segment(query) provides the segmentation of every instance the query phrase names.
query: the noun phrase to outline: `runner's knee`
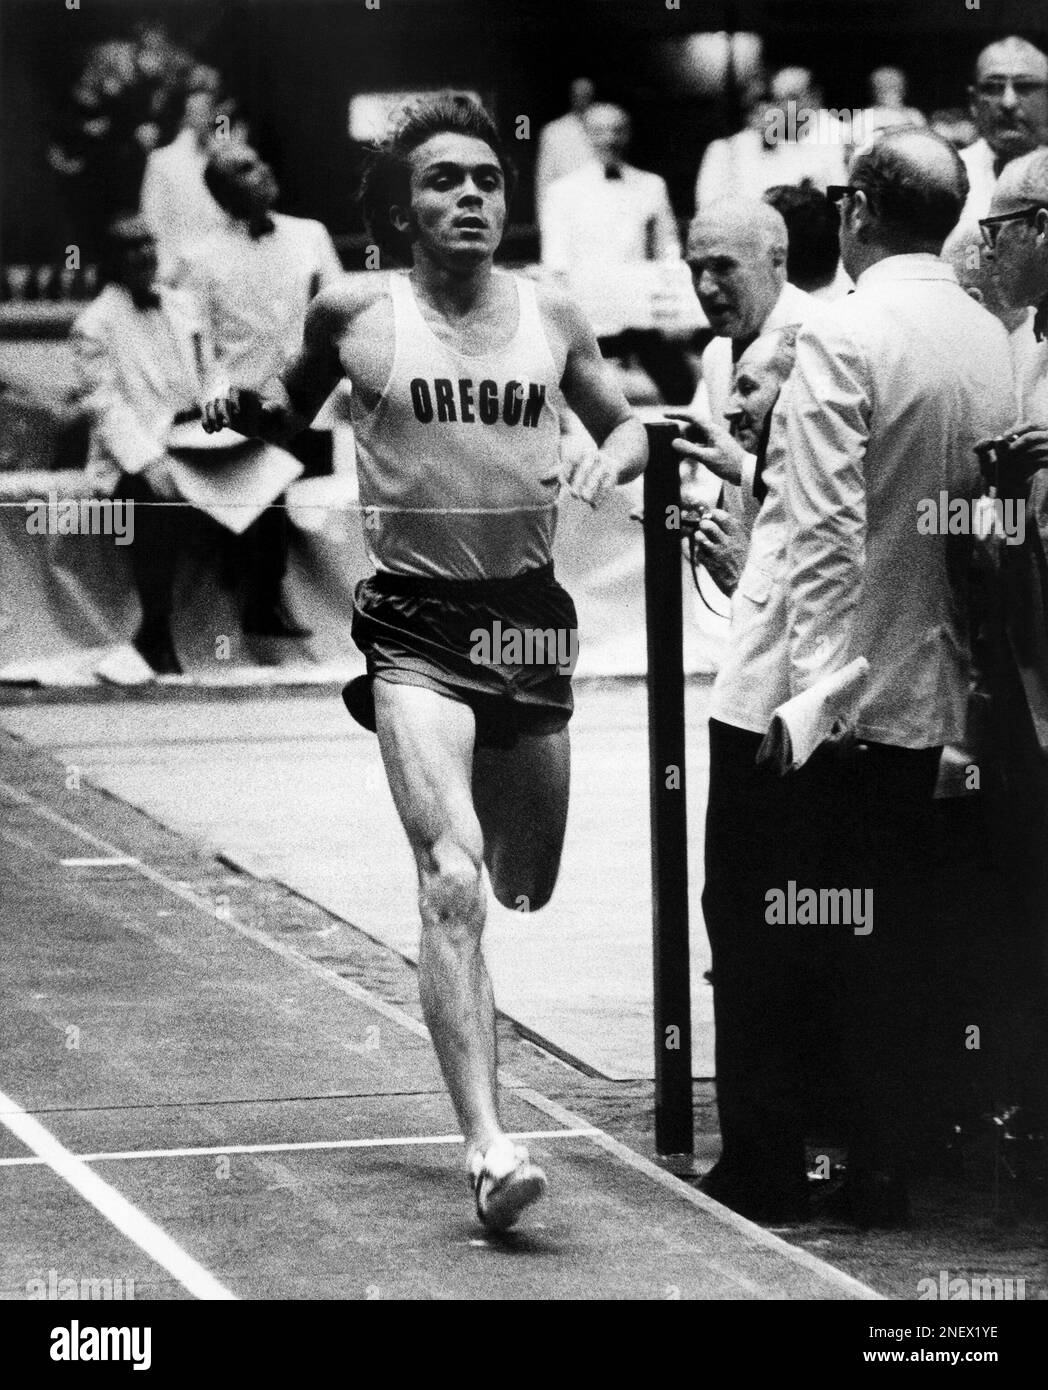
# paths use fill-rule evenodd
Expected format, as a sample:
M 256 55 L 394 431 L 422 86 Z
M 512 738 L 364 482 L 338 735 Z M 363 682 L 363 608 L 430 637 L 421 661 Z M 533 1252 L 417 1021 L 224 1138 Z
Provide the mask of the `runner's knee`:
M 425 918 L 434 924 L 446 928 L 479 925 L 483 919 L 482 900 L 481 857 L 460 842 L 445 840 L 434 845 L 427 857 L 429 861 L 422 870 L 420 895 Z

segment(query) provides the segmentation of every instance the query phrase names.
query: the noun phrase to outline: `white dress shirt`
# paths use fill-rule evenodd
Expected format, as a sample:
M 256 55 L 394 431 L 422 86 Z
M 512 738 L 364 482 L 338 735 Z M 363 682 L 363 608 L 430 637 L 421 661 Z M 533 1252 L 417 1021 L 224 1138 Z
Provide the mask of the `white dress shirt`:
M 208 153 L 200 149 L 193 131 L 184 130 L 169 144 L 152 151 L 147 159 L 140 197 L 141 212 L 156 239 L 161 273 L 166 274 L 189 245 L 226 224 L 226 215 L 209 193 L 203 178 Z
M 1031 308 L 1028 320 L 1019 326 L 1010 336 L 1018 383 L 1020 415 L 1023 422 L 1031 422 L 1043 428 L 1048 427 L 1048 342 L 1037 342 L 1032 327 L 1034 312 Z
M 203 308 L 222 367 L 234 384 L 256 388 L 281 371 L 301 347 L 306 310 L 315 293 L 340 279 L 343 270 L 328 232 L 320 222 L 273 213 L 274 230 L 255 239 L 242 224 L 231 219 L 187 251 L 172 274 L 173 282 L 193 292 Z
M 807 178 L 824 191 L 829 184 L 845 184 L 845 145 L 825 142 L 809 137 L 792 141 L 782 140 L 772 147 L 767 146 L 758 130 L 748 127 L 731 137 L 712 141 L 703 156 L 696 182 L 696 207 L 700 212 L 719 200 L 736 198 L 759 199 L 766 190 L 776 185 L 799 185 Z
M 594 158 L 594 151 L 581 118 L 572 111 L 542 127 L 539 136 L 535 175 L 536 197 L 536 212 L 540 215 L 547 191 L 553 182 L 582 168 Z
M 548 190 L 541 215 L 542 261 L 547 270 L 564 275 L 599 336 L 616 334 L 627 328 L 652 326 L 643 320 L 650 314 L 650 299 L 658 287 L 650 275 L 623 276 L 623 268 L 656 261 L 675 262 L 681 268 L 681 246 L 666 184 L 660 176 L 623 164 L 620 178 L 607 178 L 602 163 L 592 159 L 585 167 L 554 182 Z
M 950 267 L 929 254 L 888 257 L 860 275 L 855 292 L 800 332 L 795 368 L 776 405 L 764 478 L 768 492 L 753 531 L 750 551 L 732 605 L 732 625 L 724 663 L 714 687 L 711 715 L 734 726 L 763 733 L 776 706 L 861 654 L 872 668 L 855 724 L 858 737 L 911 749 L 957 741 L 964 732 L 969 680 L 964 538 L 922 534 L 917 527 L 918 504 L 925 499 L 974 495 L 980 484 L 974 442 L 1004 432 L 1014 420 L 1016 405 L 1007 336 L 1001 324 L 961 290 Z

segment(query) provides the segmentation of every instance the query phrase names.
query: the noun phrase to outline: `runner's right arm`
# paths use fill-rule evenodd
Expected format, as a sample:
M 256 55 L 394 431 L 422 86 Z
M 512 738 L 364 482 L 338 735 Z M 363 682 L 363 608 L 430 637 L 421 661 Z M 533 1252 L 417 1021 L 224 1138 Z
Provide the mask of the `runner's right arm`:
M 343 283 L 317 294 L 307 310 L 302 347 L 283 373 L 257 390 L 236 386 L 226 381 L 218 382 L 201 405 L 204 429 L 210 433 L 228 427 L 243 435 L 281 445 L 309 426 L 344 374 L 335 343 L 350 317 Z

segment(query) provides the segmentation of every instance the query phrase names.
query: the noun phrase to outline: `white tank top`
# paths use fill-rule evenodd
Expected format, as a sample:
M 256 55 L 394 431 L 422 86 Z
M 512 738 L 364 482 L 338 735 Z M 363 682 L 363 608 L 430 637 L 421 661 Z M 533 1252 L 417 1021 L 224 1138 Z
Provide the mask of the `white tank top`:
M 351 399 L 364 534 L 368 555 L 378 569 L 420 576 L 467 580 L 507 577 L 547 564 L 551 558 L 558 495 L 560 376 L 541 321 L 534 283 L 513 275 L 519 311 L 518 329 L 506 347 L 472 357 L 441 343 L 423 317 L 407 274 L 389 273 L 394 320 L 394 356 L 390 378 L 373 409 L 364 409 L 356 392 Z

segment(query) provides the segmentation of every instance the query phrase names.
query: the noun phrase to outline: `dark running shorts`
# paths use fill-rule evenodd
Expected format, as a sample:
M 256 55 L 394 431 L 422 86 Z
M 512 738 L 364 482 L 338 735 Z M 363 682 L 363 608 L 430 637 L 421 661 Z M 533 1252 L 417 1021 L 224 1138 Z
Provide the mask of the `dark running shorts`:
M 511 749 L 519 737 L 553 733 L 565 727 L 574 711 L 570 670 L 561 670 L 556 662 L 539 664 L 534 658 L 571 653 L 570 667 L 577 652 L 577 616 L 573 600 L 554 577 L 552 564 L 510 578 L 482 581 L 426 579 L 380 572 L 356 585 L 351 634 L 366 658 L 368 675 L 349 683 L 342 695 L 352 716 L 367 729 L 376 730 L 371 683 L 375 677 L 424 687 L 470 706 L 476 717 L 478 745 Z M 549 636 L 530 649 L 523 643 L 521 664 L 502 664 L 501 657 L 516 654 L 505 644 L 507 635 L 515 631 L 525 637 L 529 630 L 558 634 L 559 647 L 553 648 Z M 485 650 L 477 633 L 490 634 L 492 640 Z

